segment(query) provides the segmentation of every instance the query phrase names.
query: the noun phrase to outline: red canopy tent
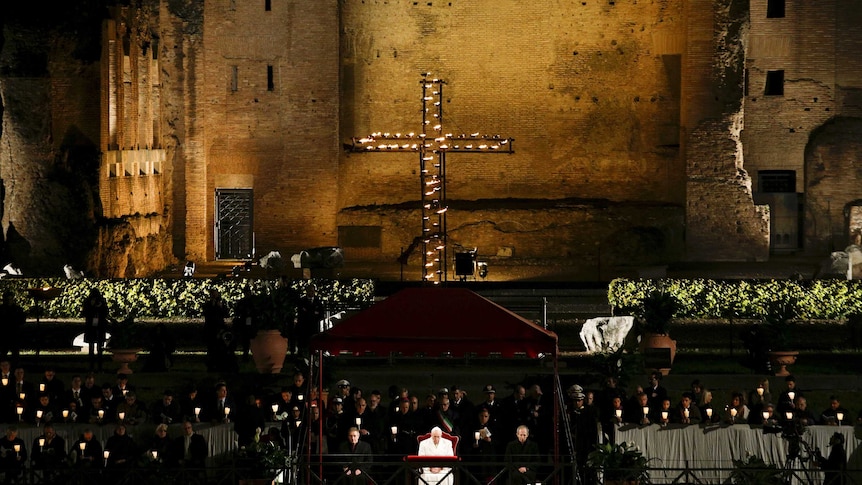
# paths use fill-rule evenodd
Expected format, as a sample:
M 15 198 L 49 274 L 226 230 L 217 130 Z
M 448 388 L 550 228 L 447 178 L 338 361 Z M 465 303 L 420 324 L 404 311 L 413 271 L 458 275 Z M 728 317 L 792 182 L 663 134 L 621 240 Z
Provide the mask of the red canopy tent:
M 542 354 L 557 358 L 557 335 L 467 289 L 427 287 L 402 290 L 313 338 L 311 342 L 311 349 L 326 351 L 333 355 L 348 353 L 355 355 L 375 354 L 386 356 L 393 352 L 406 356 L 421 354 L 429 356 L 447 354 L 454 356 L 474 355 L 479 356 L 498 355 L 509 358 L 519 356 L 535 358 Z
M 328 330 L 313 337 L 310 346 L 321 362 L 323 351 L 333 355 L 351 354 L 358 356 L 370 354 L 385 356 L 395 353 L 404 356 L 422 355 L 426 356 L 447 355 L 458 357 L 468 355 L 482 356 L 497 355 L 508 358 L 522 356 L 533 358 L 548 356 L 553 358 L 554 382 L 559 383 L 557 366 L 558 342 L 557 335 L 469 290 L 460 288 L 425 287 L 404 289 Z M 559 395 L 554 385 L 554 421 L 556 429 L 559 413 Z M 559 450 L 555 439 L 554 463 L 558 462 Z M 323 388 L 322 380 L 318 385 Z

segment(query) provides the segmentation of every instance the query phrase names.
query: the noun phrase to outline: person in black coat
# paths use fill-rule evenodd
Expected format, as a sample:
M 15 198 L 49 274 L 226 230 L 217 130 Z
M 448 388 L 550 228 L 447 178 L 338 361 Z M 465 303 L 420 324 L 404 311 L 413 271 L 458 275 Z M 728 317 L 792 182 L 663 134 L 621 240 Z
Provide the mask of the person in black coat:
M 205 438 L 201 435 L 195 433 L 192 423 L 189 421 L 183 421 L 183 435 L 175 439 L 172 444 L 168 458 L 168 462 L 171 466 L 189 468 L 197 468 L 203 470 L 208 453 L 208 446 Z
M 8 356 L 13 363 L 19 361 L 20 344 L 19 340 L 20 330 L 26 322 L 26 314 L 21 306 L 15 302 L 15 296 L 14 292 L 10 290 L 6 290 L 3 294 L 2 304 L 0 304 L 0 324 L 4 330 L 4 336 L 0 344 L 0 358 Z
M 84 340 L 88 343 L 89 349 L 89 358 L 90 370 L 98 369 L 100 372 L 102 369 L 102 361 L 103 349 L 106 337 L 106 332 L 108 321 L 108 306 L 106 300 L 97 288 L 92 288 L 82 307 L 82 313 L 85 323 Z
M 360 440 L 360 433 L 358 429 L 354 427 L 349 430 L 348 435 L 348 440 L 340 444 L 339 453 L 346 456 L 343 457 L 342 470 L 346 478 L 346 482 L 350 485 L 365 485 L 370 482 L 367 478 L 370 473 L 370 465 L 373 460 L 373 452 L 370 444 Z
M 529 430 L 526 425 L 522 425 L 517 428 L 516 433 L 517 439 L 508 444 L 505 451 L 505 461 L 508 474 L 508 485 L 528 485 L 536 482 L 537 472 L 540 461 L 540 457 L 538 445 L 534 442 L 528 439 L 529 435 Z

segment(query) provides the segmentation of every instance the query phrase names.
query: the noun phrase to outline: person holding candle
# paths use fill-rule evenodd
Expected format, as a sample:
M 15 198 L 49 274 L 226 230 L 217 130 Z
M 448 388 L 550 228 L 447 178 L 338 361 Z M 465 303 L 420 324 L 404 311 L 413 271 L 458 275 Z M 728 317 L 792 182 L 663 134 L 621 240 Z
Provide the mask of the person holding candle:
M 167 458 L 171 445 L 171 440 L 168 435 L 168 425 L 163 423 L 157 425 L 153 435 L 149 440 L 146 448 L 144 452 L 144 457 L 148 462 L 161 463 Z
M 14 386 L 13 390 L 15 399 L 23 402 L 26 408 L 33 405 L 37 402 L 36 386 L 26 378 L 24 368 L 18 365 L 14 370 Z
M 45 367 L 42 380 L 39 385 L 40 389 L 40 392 L 45 392 L 50 396 L 50 400 L 55 403 L 59 401 L 65 390 L 65 386 L 61 379 L 56 377 L 56 372 L 54 367 L 49 365 Z
M 671 420 L 672 422 L 682 424 L 699 424 L 702 420 L 699 408 L 693 404 L 693 395 L 689 392 L 685 392 L 677 406 Z
M 122 412 L 123 417 L 120 421 L 128 425 L 133 426 L 144 423 L 148 421 L 148 414 L 145 404 L 137 399 L 137 393 L 134 391 L 128 391 L 125 396 L 124 402 L 122 402 L 117 406 L 116 410 L 118 418 Z
M 89 415 L 87 418 L 87 422 L 91 424 L 97 424 L 99 425 L 116 421 L 113 413 L 107 408 L 104 405 L 102 396 L 96 396 L 91 399 L 91 405 L 89 408 Z
M 127 433 L 126 425 L 122 423 L 118 423 L 115 427 L 113 435 L 107 439 L 105 446 L 105 450 L 110 452 L 105 468 L 130 468 L 138 454 L 137 446 L 134 441 Z
M 88 428 L 83 431 L 80 439 L 73 444 L 70 451 L 72 462 L 79 468 L 100 468 L 103 462 L 103 452 L 101 444 L 98 439 L 94 439 L 94 434 L 92 430 Z
M 779 416 L 784 416 L 787 411 L 795 411 L 795 400 L 796 398 L 804 395 L 797 386 L 796 379 L 792 374 L 785 377 L 785 382 L 786 388 L 780 395 L 776 407 L 776 411 Z
M 215 388 L 215 397 L 204 403 L 204 409 L 205 415 L 202 419 L 206 421 L 219 422 L 229 422 L 232 418 L 232 412 L 236 412 L 237 408 L 233 399 L 229 397 L 227 385 L 223 382 L 218 382 Z
M 707 424 L 714 424 L 719 422 L 721 418 L 719 413 L 714 410 L 712 402 L 713 398 L 712 392 L 708 389 L 704 389 L 702 394 L 701 399 L 698 403 L 698 407 L 701 413 L 702 421 Z
M 840 400 L 837 395 L 832 395 L 829 399 L 830 403 L 829 408 L 825 409 L 821 414 L 820 420 L 820 424 L 827 425 L 844 425 L 848 424 L 847 420 L 851 416 L 849 411 L 841 406 Z
M 749 405 L 751 415 L 755 417 L 761 416 L 765 406 L 768 403 L 772 403 L 772 396 L 770 390 L 768 378 L 761 378 L 755 388 L 748 393 L 748 407 Z
M 65 467 L 66 461 L 65 440 L 56 434 L 53 424 L 48 423 L 43 428 L 43 434 L 34 439 L 32 446 L 31 461 L 31 469 L 42 477 L 41 483 L 48 483 L 57 482 L 56 478 L 59 470 Z
M 48 393 L 40 393 L 38 397 L 38 404 L 30 411 L 29 422 L 36 424 L 43 424 L 53 422 L 60 418 L 60 412 L 56 406 Z
M 4 438 L 0 440 L 0 462 L 5 473 L 6 484 L 22 479 L 24 468 L 27 458 L 27 451 L 24 441 L 18 437 L 18 430 L 16 426 L 8 426 L 6 430 Z
M 200 422 L 200 414 L 203 406 L 201 398 L 198 395 L 198 389 L 194 384 L 190 384 L 186 389 L 184 394 L 179 401 L 180 408 L 183 419 L 195 422 Z
M 505 451 L 502 444 L 501 436 L 498 431 L 490 421 L 490 412 L 486 409 L 480 409 L 477 413 L 477 420 L 472 436 L 466 436 L 462 439 L 470 441 L 462 441 L 459 446 L 468 461 L 477 464 L 470 467 L 474 476 L 486 483 L 492 479 L 497 471 L 497 467 L 492 463 L 500 461 L 499 455 Z
M 725 421 L 730 424 L 744 424 L 748 422 L 750 411 L 746 404 L 742 393 L 734 390 L 731 394 L 730 403 L 727 405 L 725 413 Z

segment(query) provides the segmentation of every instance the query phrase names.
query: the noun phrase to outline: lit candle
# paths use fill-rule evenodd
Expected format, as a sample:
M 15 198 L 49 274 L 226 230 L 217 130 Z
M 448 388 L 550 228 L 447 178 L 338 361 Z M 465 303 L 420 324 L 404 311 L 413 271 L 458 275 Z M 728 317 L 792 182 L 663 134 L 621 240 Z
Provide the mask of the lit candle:
M 793 412 L 791 411 L 786 411 L 785 414 L 786 419 L 788 420 L 792 420 L 793 418 Z
M 622 409 L 616 409 L 615 411 L 615 415 L 617 418 L 621 418 L 622 414 Z
M 158 459 L 158 450 L 152 450 L 151 453 L 154 460 Z
M 644 417 L 645 416 L 647 416 L 649 412 L 649 408 L 648 406 L 644 406 L 642 409 Z
M 793 391 L 789 391 L 788 394 L 788 396 L 791 402 L 792 401 L 795 399 L 795 394 L 797 394 Z
M 23 401 L 26 399 L 26 394 L 22 392 L 22 393 L 19 394 L 19 398 L 22 402 Z
M 86 442 L 83 441 L 79 443 L 79 448 L 82 453 L 82 457 L 84 453 L 87 445 Z
M 19 444 L 15 444 L 13 447 L 17 455 L 19 453 L 21 449 L 21 445 Z
M 690 416 L 690 410 L 687 408 L 683 410 L 683 414 L 686 419 L 688 419 Z
M 844 417 L 844 413 L 842 412 L 837 412 L 836 415 L 837 420 L 839 425 L 840 425 L 841 421 L 843 421 Z
M 766 420 L 769 418 L 769 412 L 767 411 L 763 411 L 762 414 L 763 419 Z
M 45 384 L 44 383 L 40 383 L 39 388 L 40 392 L 44 392 L 46 388 Z
M 739 411 L 735 408 L 730 408 L 729 412 L 731 417 L 734 418 L 737 416 L 738 412 Z
M 107 460 L 108 459 L 110 455 L 110 451 L 109 450 L 105 450 L 103 453 L 103 458 Z
M 295 423 L 296 428 L 299 428 L 301 426 L 302 422 L 301 420 L 296 420 Z
M 37 420 L 41 419 L 43 415 L 43 411 L 41 409 L 36 411 L 36 418 Z
M 45 438 L 39 438 L 38 442 L 39 444 L 40 449 L 44 447 L 45 441 L 46 441 Z
M 128 392 L 128 389 L 124 389 L 123 388 L 122 393 L 124 397 L 127 395 Z
M 661 414 L 662 419 L 666 421 L 668 419 L 669 413 L 668 411 L 662 411 Z
M 98 418 L 99 420 L 103 419 L 104 415 L 104 410 L 100 409 L 97 412 Z
M 707 408 L 706 411 L 707 417 L 710 418 L 711 418 L 713 413 L 713 409 L 711 408 Z
M 764 390 L 763 386 L 758 386 L 756 389 L 757 393 L 759 396 L 763 396 L 764 392 Z
M 230 413 L 231 408 L 226 406 L 225 408 L 224 406 L 224 412 L 226 418 Z
M 199 407 L 195 407 L 194 410 L 195 417 L 198 418 L 201 411 L 201 408 Z
M 68 409 L 64 409 L 62 412 L 62 415 L 64 419 L 68 419 L 70 413 Z
M 23 407 L 19 405 L 20 406 L 16 406 L 16 411 L 18 415 L 19 421 L 23 420 L 23 411 L 24 411 Z
M 302 394 L 298 394 L 297 396 L 297 400 L 299 401 L 303 401 L 304 399 L 304 395 Z
M 4 387 L 8 385 L 9 379 L 5 377 L 3 378 L 2 379 L 2 384 Z
M 398 430 L 397 426 L 391 426 L 390 430 L 392 435 L 396 435 L 398 431 Z
M 476 442 L 478 442 L 480 438 L 481 433 L 479 431 L 475 431 L 477 432 L 474 432 L 474 438 Z
M 355 420 L 355 422 L 357 426 L 361 426 L 362 420 L 362 418 L 360 417 L 356 417 Z
M 122 422 L 124 420 L 125 416 L 125 412 L 119 412 L 118 415 L 119 420 Z
M 271 407 L 273 414 L 277 413 L 279 407 L 277 403 L 273 404 L 272 403 Z

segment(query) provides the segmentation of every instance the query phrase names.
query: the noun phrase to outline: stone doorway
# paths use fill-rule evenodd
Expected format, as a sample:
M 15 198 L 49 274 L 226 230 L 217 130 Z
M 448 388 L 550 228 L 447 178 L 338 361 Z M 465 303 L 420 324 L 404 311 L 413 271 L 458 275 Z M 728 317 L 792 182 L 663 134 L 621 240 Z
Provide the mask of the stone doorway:
M 216 259 L 248 259 L 252 257 L 254 248 L 253 217 L 253 189 L 216 189 L 216 210 L 215 235 Z

